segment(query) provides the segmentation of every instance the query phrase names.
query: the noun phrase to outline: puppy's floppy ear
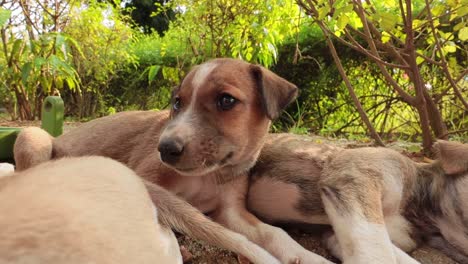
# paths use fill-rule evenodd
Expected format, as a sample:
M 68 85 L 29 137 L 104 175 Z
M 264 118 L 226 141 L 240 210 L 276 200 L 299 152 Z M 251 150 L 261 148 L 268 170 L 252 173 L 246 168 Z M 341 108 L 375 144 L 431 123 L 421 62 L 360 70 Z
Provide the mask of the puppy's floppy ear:
M 251 69 L 256 85 L 259 90 L 261 101 L 265 112 L 269 119 L 276 119 L 280 114 L 284 108 L 296 98 L 298 92 L 298 88 L 293 84 L 289 82 L 270 71 L 260 66 L 256 65 L 252 65 Z
M 451 142 L 442 140 L 438 140 L 433 146 L 434 150 L 437 155 L 437 158 L 440 162 L 443 169 L 446 174 L 458 174 L 464 172 L 468 170 L 468 144 L 464 144 L 456 142 Z

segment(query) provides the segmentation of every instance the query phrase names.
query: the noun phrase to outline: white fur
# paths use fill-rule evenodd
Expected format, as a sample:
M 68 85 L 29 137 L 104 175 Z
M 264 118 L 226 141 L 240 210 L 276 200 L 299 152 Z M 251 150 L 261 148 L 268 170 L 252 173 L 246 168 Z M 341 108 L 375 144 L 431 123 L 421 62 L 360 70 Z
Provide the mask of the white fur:
M 14 166 L 14 165 L 7 163 L 0 163 L 0 177 L 7 176 L 13 173 L 15 169 Z
M 224 216 L 222 217 L 226 224 L 233 228 L 238 229 L 237 231 L 244 233 L 248 238 L 258 243 L 261 242 L 260 246 L 280 259 L 281 263 L 319 264 L 329 264 L 333 263 L 318 255 L 305 249 L 287 234 L 283 229 L 260 222 L 254 226 L 250 224 L 240 215 L 236 209 L 229 209 L 224 211 Z
M 394 251 L 397 261 L 398 264 L 418 264 L 421 263 L 410 256 L 405 252 L 403 250 L 396 246 L 393 246 Z
M 406 252 L 409 252 L 415 249 L 417 245 L 415 241 L 410 237 L 411 226 L 407 219 L 399 214 L 394 214 L 396 215 L 385 216 L 385 222 L 387 230 L 393 243 L 400 248 Z
M 332 254 L 334 256 L 340 259 L 343 259 L 341 247 L 339 243 L 335 234 L 332 234 L 325 239 L 325 244 Z M 395 245 L 393 245 L 393 248 L 397 262 L 397 263 L 402 264 L 413 264 L 420 263 L 414 259 Z
M 160 235 L 159 239 L 161 244 L 161 248 L 165 254 L 166 255 L 170 256 L 174 256 L 176 259 L 176 263 L 178 263 L 182 264 L 183 260 L 178 243 L 178 242 L 174 234 L 171 229 L 167 229 L 160 227 L 158 227 L 162 229 L 160 231 Z
M 337 212 L 333 204 L 326 195 L 322 195 L 322 199 L 327 213 L 329 217 L 341 247 L 344 263 L 376 263 L 383 264 L 387 263 L 391 264 L 396 263 L 396 259 L 391 241 L 384 225 L 375 223 L 368 222 L 363 215 L 356 212 L 346 216 Z
M 200 65 L 198 69 L 196 71 L 194 76 L 192 80 L 193 91 L 191 103 L 192 105 L 195 101 L 195 97 L 198 92 L 199 89 L 205 81 L 207 77 L 218 65 L 219 64 L 213 63 L 207 63 Z
M 167 255 L 170 256 L 174 256 L 176 259 L 176 263 L 181 264 L 183 263 L 183 259 L 180 251 L 179 246 L 177 239 L 171 229 L 165 228 L 160 225 L 158 219 L 158 212 L 157 208 L 153 205 L 156 224 L 156 228 L 161 230 L 159 230 L 159 235 L 160 233 L 159 239 L 158 237 L 161 247 L 162 251 Z
M 267 241 L 265 245 L 262 245 L 270 252 L 274 252 L 283 257 L 284 258 L 280 259 L 283 263 L 296 263 L 292 261 L 296 259 L 297 263 L 306 264 L 327 264 L 331 263 L 331 262 L 320 256 L 305 249 L 288 235 L 284 230 L 264 223 L 262 223 L 257 226 L 259 232 L 263 238 L 263 240 Z

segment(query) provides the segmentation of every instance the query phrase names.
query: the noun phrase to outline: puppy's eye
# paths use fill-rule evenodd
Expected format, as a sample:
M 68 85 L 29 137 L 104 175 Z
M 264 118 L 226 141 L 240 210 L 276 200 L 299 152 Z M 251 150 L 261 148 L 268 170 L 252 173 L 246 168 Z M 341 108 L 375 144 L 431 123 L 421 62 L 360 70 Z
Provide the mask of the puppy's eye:
M 179 97 L 176 97 L 174 100 L 173 105 L 173 107 L 172 105 L 174 111 L 176 111 L 180 110 L 181 106 L 182 106 L 181 101 Z
M 217 105 L 220 110 L 226 111 L 232 109 L 238 101 L 237 99 L 228 94 L 224 93 L 218 98 Z

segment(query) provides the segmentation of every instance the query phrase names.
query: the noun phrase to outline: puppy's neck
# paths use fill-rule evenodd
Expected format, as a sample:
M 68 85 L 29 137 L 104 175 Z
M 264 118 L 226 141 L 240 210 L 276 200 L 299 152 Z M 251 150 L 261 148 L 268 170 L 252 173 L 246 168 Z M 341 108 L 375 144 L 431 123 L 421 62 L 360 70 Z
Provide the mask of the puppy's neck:
M 255 164 L 259 156 L 261 149 L 260 147 L 250 158 L 244 160 L 233 165 L 229 165 L 221 168 L 215 172 L 213 173 L 216 177 L 217 181 L 217 183 L 221 184 L 229 182 L 238 177 L 245 175 L 247 175 L 250 170 Z

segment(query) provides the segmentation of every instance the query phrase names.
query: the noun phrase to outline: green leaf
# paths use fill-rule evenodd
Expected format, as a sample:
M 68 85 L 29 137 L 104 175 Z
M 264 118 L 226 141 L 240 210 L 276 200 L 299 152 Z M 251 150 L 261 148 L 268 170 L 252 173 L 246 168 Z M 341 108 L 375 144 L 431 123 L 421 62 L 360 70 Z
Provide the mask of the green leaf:
M 381 39 L 382 43 L 386 43 L 391 39 L 391 35 L 389 33 L 384 31 L 383 33 L 382 31 L 382 35 Z
M 424 63 L 424 59 L 422 57 L 418 56 L 416 59 L 416 62 L 418 65 L 422 63 L 423 61 Z
M 342 15 L 338 18 L 337 25 L 339 30 L 341 30 L 345 28 L 349 21 L 350 20 L 348 16 L 344 15 Z
M 148 72 L 148 82 L 152 82 L 155 78 L 155 77 L 159 71 L 161 67 L 162 66 L 156 65 L 152 65 L 154 66 L 150 66 Z
M 45 63 L 46 63 L 46 60 L 44 58 L 40 57 L 36 57 L 34 60 L 34 65 L 36 69 L 40 69 L 41 66 Z
M 458 31 L 464 27 L 465 26 L 465 22 L 461 22 L 457 24 L 453 27 L 453 31 Z
M 348 3 L 342 7 L 338 8 L 337 8 L 333 14 L 333 19 L 336 19 L 338 15 L 344 15 L 352 12 L 353 10 L 353 5 Z
M 350 18 L 350 20 L 349 25 L 355 29 L 359 29 L 363 27 L 362 21 L 361 20 L 356 13 L 351 13 Z
M 50 81 L 45 76 L 41 76 L 40 75 L 39 80 L 44 92 L 49 92 L 51 87 Z
M 11 10 L 7 10 L 3 8 L 0 8 L 0 27 L 3 27 L 6 23 L 10 17 L 11 15 Z
M 57 77 L 55 80 L 55 87 L 60 90 L 63 88 L 63 79 L 61 77 Z
M 381 13 L 380 15 L 381 21 L 381 25 L 384 30 L 389 31 L 391 31 L 396 28 L 395 27 L 398 21 L 398 16 L 395 15 L 390 13 Z
M 457 15 L 458 17 L 462 17 L 468 15 L 468 7 L 466 4 L 465 6 L 461 6 L 457 11 Z
M 423 23 L 423 22 L 422 20 L 414 19 L 412 23 L 413 28 L 415 29 L 420 27 Z
M 65 80 L 67 84 L 69 89 L 73 91 L 74 89 L 75 91 L 76 85 L 76 84 L 73 78 L 66 78 Z
M 462 41 L 464 41 L 468 40 L 468 27 L 465 27 L 461 29 L 460 30 L 458 34 L 459 39 Z
M 396 6 L 397 5 L 395 0 L 385 0 L 383 1 L 384 5 L 385 6 L 391 8 Z
M 447 41 L 447 43 L 443 48 L 444 51 L 448 53 L 452 53 L 456 52 L 456 48 L 455 43 L 451 41 Z
M 434 16 L 440 16 L 444 11 L 445 13 L 445 7 L 443 5 L 439 5 L 435 7 L 432 10 L 433 17 Z
M 85 57 L 85 56 L 81 48 L 81 47 L 75 39 L 69 36 L 65 36 L 66 41 L 70 43 L 71 44 L 70 46 L 76 47 L 74 48 L 78 51 L 79 55 L 83 57 L 84 59 Z
M 329 13 L 330 11 L 330 7 L 329 5 L 325 5 L 325 6 L 318 8 L 318 18 L 319 20 L 323 20 Z
M 456 8 L 458 4 L 458 1 L 456 0 L 447 0 L 448 5 L 453 8 Z
M 22 82 L 26 87 L 28 79 L 33 66 L 31 62 L 28 62 L 24 64 L 21 71 L 22 73 Z
M 21 51 L 21 49 L 23 41 L 22 39 L 18 39 L 14 42 L 11 54 L 13 58 L 14 57 L 19 58 Z

